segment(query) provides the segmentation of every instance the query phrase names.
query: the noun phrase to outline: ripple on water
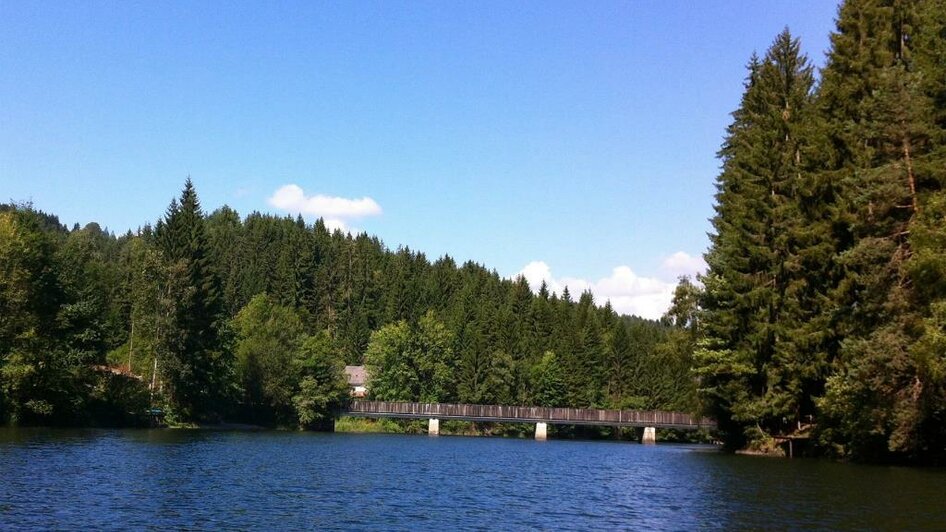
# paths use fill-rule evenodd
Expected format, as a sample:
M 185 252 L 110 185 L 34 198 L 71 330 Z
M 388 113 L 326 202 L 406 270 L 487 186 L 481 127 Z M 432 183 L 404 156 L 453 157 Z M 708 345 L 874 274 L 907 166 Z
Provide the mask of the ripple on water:
M 706 447 L 596 442 L 510 440 L 481 438 L 255 432 L 153 431 L 73 431 L 0 429 L 0 529 L 149 528 L 175 529 L 268 528 L 416 529 L 631 528 L 930 528 L 946 524 L 946 472 L 844 465 L 825 462 L 766 460 L 704 452 Z

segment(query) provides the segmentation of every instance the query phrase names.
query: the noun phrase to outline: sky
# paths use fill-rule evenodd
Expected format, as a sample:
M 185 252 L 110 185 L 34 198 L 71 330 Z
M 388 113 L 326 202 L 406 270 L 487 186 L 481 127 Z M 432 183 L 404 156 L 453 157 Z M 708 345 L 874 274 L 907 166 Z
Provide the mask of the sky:
M 592 291 L 599 305 L 609 300 L 617 311 L 656 319 L 667 309 L 676 278 L 704 268 L 720 143 L 742 93 L 746 64 L 754 51 L 762 55 L 781 29 L 788 26 L 816 66 L 823 66 L 837 5 L 829 0 L 557 2 L 497 1 L 457 2 L 28 2 L 0 1 L 0 200 L 29 201 L 68 224 L 96 222 L 119 234 L 157 220 L 190 175 L 207 212 L 227 204 L 244 215 L 254 211 L 325 218 L 331 227 L 377 235 L 391 248 L 406 246 L 434 259 L 447 253 L 460 263 L 470 259 L 511 278 L 522 273 L 535 288 L 544 280 L 553 290 Z

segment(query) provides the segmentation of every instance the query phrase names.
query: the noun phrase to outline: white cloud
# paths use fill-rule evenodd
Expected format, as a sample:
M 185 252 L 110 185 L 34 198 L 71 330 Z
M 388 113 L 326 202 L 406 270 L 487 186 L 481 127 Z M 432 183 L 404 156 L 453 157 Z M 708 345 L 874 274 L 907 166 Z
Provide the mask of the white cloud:
M 323 218 L 328 229 L 333 230 L 351 231 L 347 223 L 352 220 L 370 216 L 379 216 L 382 212 L 381 206 L 373 199 L 369 197 L 354 199 L 317 194 L 308 197 L 300 186 L 293 184 L 288 184 L 277 189 L 267 201 L 273 207 L 291 213 Z
M 657 278 L 637 276 L 630 267 L 622 265 L 613 269 L 610 276 L 594 281 L 572 277 L 554 278 L 550 268 L 544 261 L 532 261 L 518 273 L 526 279 L 533 291 L 538 291 L 543 281 L 547 284 L 549 290 L 560 295 L 566 286 L 575 300 L 583 291 L 590 290 L 597 304 L 603 304 L 609 300 L 616 312 L 654 319 L 661 317 L 670 305 L 676 283 L 663 281 Z
M 559 294 L 567 287 L 573 298 L 577 299 L 583 291 L 590 290 L 597 304 L 602 305 L 608 300 L 617 313 L 635 315 L 650 319 L 659 319 L 670 306 L 679 275 L 692 275 L 705 271 L 706 265 L 702 258 L 679 251 L 665 258 L 662 262 L 663 268 L 658 277 L 648 277 L 637 275 L 629 266 L 623 265 L 615 267 L 609 276 L 593 281 L 577 277 L 566 277 L 556 278 L 552 273 L 550 266 L 543 261 L 533 261 L 526 265 L 518 274 L 526 279 L 533 291 L 537 292 L 544 281 L 550 291 Z
M 694 279 L 697 274 L 704 273 L 708 267 L 702 256 L 692 256 L 683 251 L 679 251 L 667 257 L 663 261 L 663 267 L 666 272 L 672 275 L 676 278 L 682 275 L 687 275 Z
M 357 232 L 349 227 L 343 220 L 335 218 L 323 218 L 323 221 L 327 230 L 330 232 L 334 232 L 335 230 L 339 230 L 343 232 Z
M 533 291 L 538 291 L 543 281 L 550 285 L 553 280 L 550 268 L 544 261 L 534 261 L 527 264 L 518 274 L 526 279 Z

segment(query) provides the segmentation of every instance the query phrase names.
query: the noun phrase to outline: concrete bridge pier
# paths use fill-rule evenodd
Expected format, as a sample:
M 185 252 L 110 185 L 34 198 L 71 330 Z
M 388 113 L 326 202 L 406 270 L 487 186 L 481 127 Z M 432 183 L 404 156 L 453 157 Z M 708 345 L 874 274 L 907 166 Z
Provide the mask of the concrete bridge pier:
M 644 427 L 643 435 L 642 440 L 642 444 L 656 444 L 656 431 L 655 427 Z
M 547 423 L 543 422 L 537 422 L 535 432 L 535 439 L 538 441 L 545 441 L 547 438 Z
M 439 419 L 431 418 L 429 420 L 428 431 L 428 435 L 433 436 L 439 436 Z

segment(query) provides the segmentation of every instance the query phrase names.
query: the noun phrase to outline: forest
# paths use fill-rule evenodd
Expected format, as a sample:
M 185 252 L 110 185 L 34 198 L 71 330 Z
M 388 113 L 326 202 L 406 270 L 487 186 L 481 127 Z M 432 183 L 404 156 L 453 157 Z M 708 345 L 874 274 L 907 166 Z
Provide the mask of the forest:
M 533 292 L 523 278 L 508 279 L 472 261 L 459 265 L 449 255 L 432 260 L 408 247 L 389 248 L 376 237 L 328 231 L 323 223 L 251 212 L 245 219 L 227 206 L 205 213 L 190 178 L 159 221 L 118 237 L 94 223 L 66 228 L 56 217 L 15 201 L 0 207 L 0 420 L 16 424 L 131 425 L 152 407 L 179 423 L 231 420 L 270 426 L 318 428 L 348 396 L 341 368 L 348 363 L 368 366 L 372 397 L 391 400 L 680 410 L 712 416 L 727 448 L 776 453 L 787 439 L 805 441 L 815 453 L 855 461 L 946 462 L 946 0 L 849 0 L 840 5 L 824 68 L 817 70 L 788 29 L 776 36 L 766 53 L 749 57 L 743 95 L 722 143 L 706 274 L 679 282 L 668 314 L 656 322 L 619 314 L 589 294 Z
M 205 215 L 190 179 L 157 223 L 117 238 L 94 223 L 69 229 L 28 205 L 5 205 L 0 213 L 0 317 L 0 403 L 5 420 L 20 424 L 127 424 L 141 421 L 137 415 L 159 407 L 173 423 L 236 421 L 271 426 L 318 428 L 349 393 L 341 371 L 345 364 L 366 364 L 371 372 L 371 396 L 378 399 L 553 406 L 694 409 L 695 387 L 689 374 L 692 340 L 683 309 L 659 322 L 618 315 L 608 305 L 596 306 L 590 294 L 552 294 L 544 287 L 535 295 L 523 278 L 507 279 L 471 261 L 459 266 L 446 255 L 433 262 L 408 248 L 389 250 L 376 238 L 327 230 L 323 223 L 254 213 L 243 219 L 227 206 Z

